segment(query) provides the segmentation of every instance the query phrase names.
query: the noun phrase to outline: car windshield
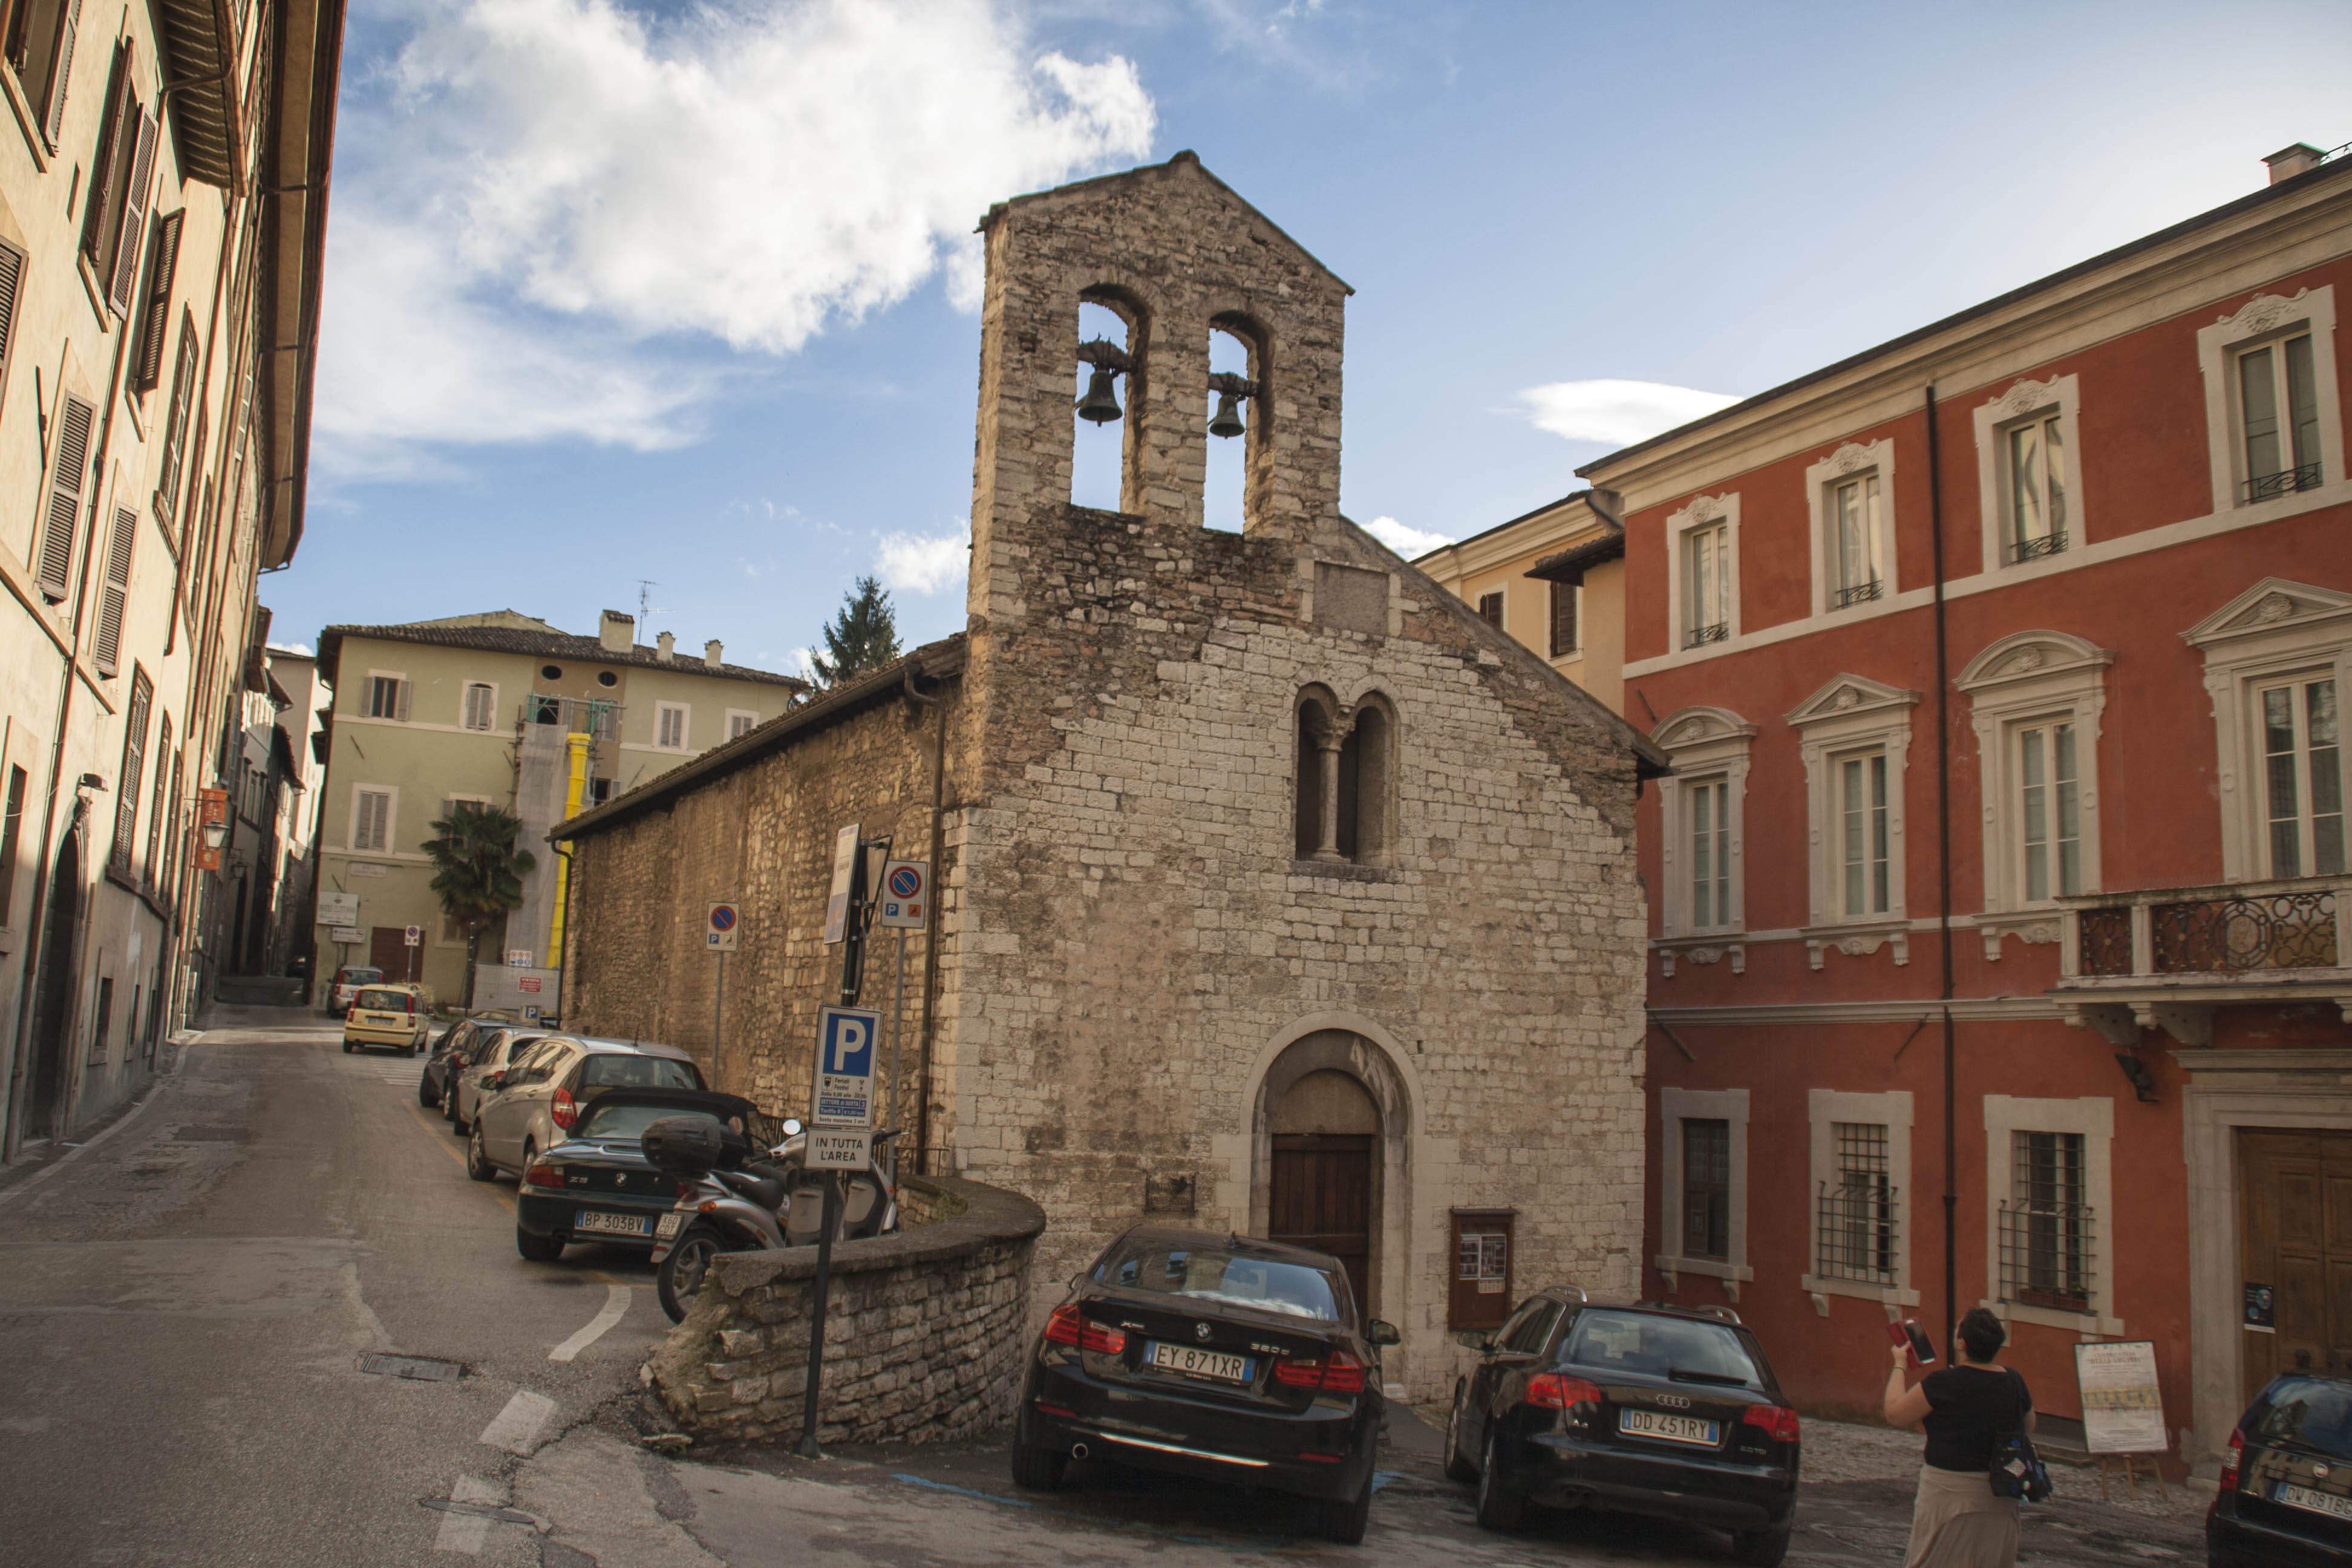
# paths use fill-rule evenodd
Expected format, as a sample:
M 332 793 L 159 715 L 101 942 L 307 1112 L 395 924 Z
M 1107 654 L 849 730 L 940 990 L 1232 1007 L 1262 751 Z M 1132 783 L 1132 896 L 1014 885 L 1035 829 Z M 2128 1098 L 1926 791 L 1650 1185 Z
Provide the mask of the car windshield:
M 1331 1273 L 1305 1264 L 1269 1258 L 1215 1246 L 1197 1247 L 1139 1238 L 1123 1244 L 1096 1267 L 1095 1279 L 1123 1288 L 1169 1293 L 1192 1299 L 1221 1302 L 1323 1321 L 1340 1321 L 1339 1290 Z
M 701 1089 L 704 1086 L 694 1064 L 674 1058 L 630 1054 L 614 1053 L 592 1056 L 583 1068 L 581 1082 L 583 1089 L 651 1088 Z
M 380 981 L 383 977 L 381 969 L 358 967 L 348 967 L 341 972 L 341 983 L 348 985 L 356 985 Z
M 688 1116 L 715 1121 L 721 1120 L 714 1114 L 671 1105 L 647 1104 L 613 1104 L 602 1100 L 593 1103 L 573 1136 L 581 1139 L 608 1142 L 631 1142 L 641 1138 L 646 1127 L 656 1121 L 670 1117 Z M 772 1129 L 754 1112 L 747 1128 L 740 1128 L 762 1152 L 779 1141 Z
M 361 1008 L 397 1011 L 406 1011 L 409 1006 L 409 995 L 404 993 L 388 990 L 362 990 L 357 995 L 354 1005 Z
M 1665 1377 L 1679 1373 L 1693 1380 L 1734 1382 L 1744 1386 L 1762 1387 L 1761 1377 L 1738 1335 L 1727 1326 L 1676 1317 L 1589 1309 L 1580 1315 L 1565 1357 L 1567 1363 L 1614 1372 Z
M 2352 1385 L 2332 1381 L 2290 1375 L 2281 1379 L 2265 1392 L 2263 1409 L 2249 1424 L 2248 1437 L 2262 1445 L 2286 1444 L 2319 1450 L 2332 1457 L 2352 1458 Z

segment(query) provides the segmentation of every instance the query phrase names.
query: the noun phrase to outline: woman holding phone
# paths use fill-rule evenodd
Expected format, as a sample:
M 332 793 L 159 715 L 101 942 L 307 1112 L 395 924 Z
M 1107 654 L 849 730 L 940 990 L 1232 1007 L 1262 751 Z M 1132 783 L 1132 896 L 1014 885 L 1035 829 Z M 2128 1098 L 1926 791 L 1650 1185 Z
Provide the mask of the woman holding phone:
M 1954 1347 L 1956 1365 L 1929 1373 L 1916 1385 L 1905 1386 L 1909 1347 L 1896 1344 L 1884 1399 L 1884 1415 L 1891 1426 L 1924 1430 L 1927 1436 L 1906 1568 L 2014 1568 L 2019 1539 L 2018 1500 L 1994 1495 L 1988 1479 L 1997 1437 L 2005 1433 L 2034 1428 L 2031 1394 L 2020 1374 L 1996 1362 L 2007 1336 L 2000 1318 L 1979 1307 L 1961 1318 Z

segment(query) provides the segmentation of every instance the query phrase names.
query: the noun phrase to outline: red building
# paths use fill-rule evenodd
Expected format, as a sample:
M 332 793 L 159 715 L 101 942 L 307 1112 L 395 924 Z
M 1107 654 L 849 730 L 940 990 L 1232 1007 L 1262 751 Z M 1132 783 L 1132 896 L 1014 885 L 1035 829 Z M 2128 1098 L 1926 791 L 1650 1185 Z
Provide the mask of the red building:
M 2336 917 L 2347 884 L 2336 696 L 2352 689 L 2352 479 L 2347 476 L 2336 290 L 2352 304 L 2352 162 L 2298 148 L 2275 158 L 2270 187 L 1585 468 L 1626 523 L 1626 714 L 1672 753 L 1678 772 L 1643 802 L 1642 857 L 1652 904 L 1648 1289 L 1685 1301 L 1737 1301 L 1796 1397 L 1818 1410 L 1876 1409 L 1891 1316 L 1916 1316 L 1942 1343 L 1951 1317 L 1982 1301 L 2002 1314 L 2046 1415 L 2078 1418 L 2073 1346 L 2101 1338 L 2154 1341 L 2168 1422 L 2191 1462 L 2213 1455 L 2273 1366 L 2352 1367 L 2352 978 Z M 2275 1292 L 2274 1332 L 2242 1327 L 2248 1285 Z

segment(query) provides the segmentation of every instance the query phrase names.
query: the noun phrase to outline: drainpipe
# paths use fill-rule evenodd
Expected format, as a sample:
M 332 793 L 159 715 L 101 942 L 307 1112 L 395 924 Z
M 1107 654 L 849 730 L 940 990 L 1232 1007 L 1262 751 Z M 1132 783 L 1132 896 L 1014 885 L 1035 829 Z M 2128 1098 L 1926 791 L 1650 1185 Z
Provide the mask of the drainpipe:
M 931 806 L 929 854 L 932 884 L 930 919 L 926 931 L 921 1000 L 922 1025 L 917 1076 L 918 1089 L 916 1171 L 919 1173 L 936 1173 L 929 1171 L 931 1089 L 940 904 L 945 713 L 941 698 L 923 695 L 915 686 L 915 668 L 910 660 L 902 683 L 908 700 L 934 710 Z
M 1940 476 L 1940 447 L 1933 384 L 1925 389 L 1928 466 L 1933 588 L 1938 875 L 1937 881 L 1942 1042 L 1944 1321 L 1946 1346 L 1954 1344 L 1957 1326 L 1956 1268 L 1957 1265 L 1956 1043 L 1951 1005 L 1955 988 L 1952 913 L 1948 656 Z

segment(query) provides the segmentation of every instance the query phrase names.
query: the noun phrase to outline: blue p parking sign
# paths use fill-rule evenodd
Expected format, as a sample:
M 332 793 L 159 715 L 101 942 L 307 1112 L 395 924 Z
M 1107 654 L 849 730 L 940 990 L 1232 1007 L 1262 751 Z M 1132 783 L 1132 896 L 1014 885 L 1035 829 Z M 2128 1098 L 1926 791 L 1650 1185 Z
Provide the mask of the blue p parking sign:
M 881 1017 L 879 1011 L 830 1006 L 822 1008 L 813 1087 L 811 1122 L 819 1124 L 871 1126 L 874 1080 Z

